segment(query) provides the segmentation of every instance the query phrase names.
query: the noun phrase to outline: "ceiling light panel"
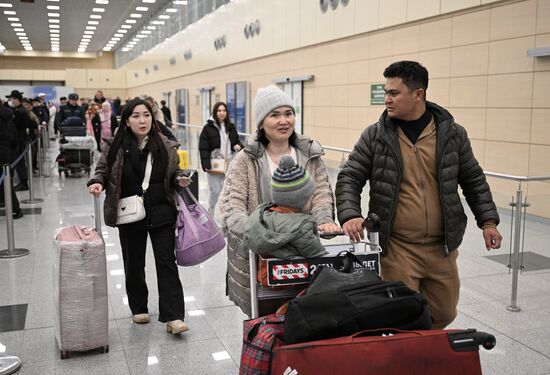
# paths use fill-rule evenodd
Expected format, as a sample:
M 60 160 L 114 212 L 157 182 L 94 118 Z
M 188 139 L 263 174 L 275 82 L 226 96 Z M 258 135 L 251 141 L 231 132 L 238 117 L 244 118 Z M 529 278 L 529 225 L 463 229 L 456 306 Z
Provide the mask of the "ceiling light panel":
M 109 0 L 96 0 L 96 4 L 105 5 L 109 4 Z
M 171 13 L 176 13 L 177 11 L 177 9 L 173 8 L 170 8 L 166 9 L 166 12 Z
M 15 11 L 5 10 L 4 13 L 6 15 L 16 15 L 16 12 Z
M 101 15 L 97 14 L 94 14 L 90 15 L 90 18 L 93 19 L 101 19 L 102 17 Z
M 99 21 L 91 20 L 89 20 L 88 23 L 90 25 L 99 25 Z
M 152 4 L 156 2 L 156 0 L 142 0 L 144 4 L 145 3 L 149 3 Z
M 14 6 L 10 3 L 2 3 L 4 2 L 0 3 L 0 8 L 11 8 Z
M 23 32 L 24 30 L 24 28 L 14 28 L 13 30 L 16 32 Z
M 144 7 L 138 6 L 137 8 L 136 6 L 136 11 L 139 11 L 144 12 L 148 11 L 149 8 L 148 7 Z
M 60 14 L 58 13 L 47 13 L 48 17 L 50 17 L 55 18 L 60 16 Z
M 7 20 L 11 22 L 19 22 L 19 18 L 15 17 L 8 17 Z
M 129 15 L 131 16 L 129 17 L 134 18 L 141 18 L 142 16 L 141 14 L 133 13 Z
M 133 26 L 129 25 L 121 25 L 121 28 L 124 29 L 129 29 Z
M 22 24 L 20 23 L 11 23 L 11 26 L 14 27 L 22 27 Z
M 177 1 L 179 0 L 174 0 L 173 3 L 173 5 L 187 5 L 188 2 L 185 0 Z
M 60 23 L 60 20 L 58 19 L 49 19 L 48 22 L 51 23 Z
M 161 15 L 157 18 L 162 19 L 168 19 L 171 17 L 168 15 Z
M 50 10 L 60 10 L 60 6 L 56 5 L 47 5 L 47 9 Z
M 134 24 L 138 21 L 131 19 L 129 19 L 125 21 L 125 23 L 130 24 Z
M 105 12 L 105 8 L 93 8 L 92 11 L 97 13 L 101 13 Z
M 95 30 L 98 28 L 95 26 L 86 26 L 86 30 Z

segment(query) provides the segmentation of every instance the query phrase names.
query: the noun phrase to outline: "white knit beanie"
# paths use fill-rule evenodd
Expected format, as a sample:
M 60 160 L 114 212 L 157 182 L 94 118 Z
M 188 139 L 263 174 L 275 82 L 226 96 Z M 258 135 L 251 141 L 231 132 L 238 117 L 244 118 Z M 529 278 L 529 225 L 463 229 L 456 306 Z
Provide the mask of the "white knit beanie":
M 270 85 L 266 87 L 258 89 L 256 97 L 253 105 L 256 124 L 258 127 L 269 113 L 275 109 L 281 107 L 290 107 L 295 113 L 294 103 L 288 94 L 273 85 Z

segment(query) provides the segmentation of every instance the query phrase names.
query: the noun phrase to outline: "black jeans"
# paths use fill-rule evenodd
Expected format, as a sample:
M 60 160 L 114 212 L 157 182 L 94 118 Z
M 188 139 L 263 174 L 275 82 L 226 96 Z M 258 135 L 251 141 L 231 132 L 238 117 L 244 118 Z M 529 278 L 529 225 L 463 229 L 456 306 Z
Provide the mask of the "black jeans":
M 147 240 L 147 235 L 150 234 L 155 260 L 159 298 L 159 322 L 166 322 L 179 319 L 184 321 L 184 302 L 183 291 L 179 276 L 174 254 L 175 240 L 174 225 L 169 225 L 151 229 L 142 229 L 131 224 L 119 226 L 119 235 L 124 263 L 126 284 L 126 291 L 130 308 L 133 314 L 148 313 L 147 303 L 148 299 L 148 290 L 145 277 L 145 260 Z

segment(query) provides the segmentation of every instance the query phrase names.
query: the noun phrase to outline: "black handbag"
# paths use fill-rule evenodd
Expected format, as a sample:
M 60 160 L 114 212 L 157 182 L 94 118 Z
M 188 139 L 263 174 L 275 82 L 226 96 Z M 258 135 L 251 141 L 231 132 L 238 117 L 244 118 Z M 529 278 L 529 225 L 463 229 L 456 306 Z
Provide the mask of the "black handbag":
M 336 255 L 337 258 L 332 267 L 322 266 L 314 276 L 307 290 L 307 295 L 310 295 L 338 289 L 347 285 L 352 285 L 364 282 L 378 281 L 380 278 L 375 272 L 367 269 L 363 266 L 361 260 L 357 258 L 354 254 L 348 251 L 342 251 Z

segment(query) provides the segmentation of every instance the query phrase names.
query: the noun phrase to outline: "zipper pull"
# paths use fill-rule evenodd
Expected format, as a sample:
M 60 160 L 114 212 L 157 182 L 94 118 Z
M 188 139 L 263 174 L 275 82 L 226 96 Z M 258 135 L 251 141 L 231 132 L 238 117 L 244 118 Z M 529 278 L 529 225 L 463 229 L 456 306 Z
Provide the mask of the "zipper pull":
M 394 298 L 394 294 L 391 287 L 387 287 L 386 290 L 387 293 L 389 298 Z

